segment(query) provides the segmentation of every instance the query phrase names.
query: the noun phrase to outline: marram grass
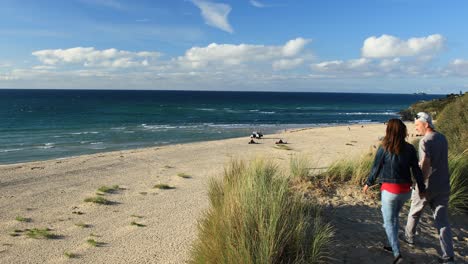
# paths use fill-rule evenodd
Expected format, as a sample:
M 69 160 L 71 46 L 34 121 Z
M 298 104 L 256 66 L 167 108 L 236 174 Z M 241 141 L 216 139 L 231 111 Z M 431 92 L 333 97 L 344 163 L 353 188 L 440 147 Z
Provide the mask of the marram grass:
M 190 263 L 246 263 L 321 263 L 327 260 L 327 246 L 330 242 L 333 235 L 332 227 L 322 220 L 319 208 L 310 203 L 303 200 L 292 192 L 289 186 L 289 178 L 279 175 L 276 166 L 269 162 L 257 160 L 248 165 L 234 161 L 226 169 L 222 180 L 211 180 L 209 188 L 210 206 L 199 222 L 198 231 L 198 237 L 194 244 L 191 252 Z
M 468 150 L 466 150 L 460 154 L 453 154 L 449 155 L 449 161 L 450 179 L 451 191 L 449 201 L 449 207 L 451 211 L 455 213 L 459 213 L 468 212 Z

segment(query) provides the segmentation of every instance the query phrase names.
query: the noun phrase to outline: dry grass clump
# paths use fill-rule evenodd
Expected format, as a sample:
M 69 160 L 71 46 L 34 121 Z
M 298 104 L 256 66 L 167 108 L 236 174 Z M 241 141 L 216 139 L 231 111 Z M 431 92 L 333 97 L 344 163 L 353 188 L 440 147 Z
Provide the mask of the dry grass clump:
M 31 218 L 21 217 L 23 216 L 18 216 L 14 219 L 17 221 L 22 222 L 31 222 L 32 220 Z
M 114 193 L 118 191 L 120 189 L 119 185 L 114 185 L 110 187 L 108 186 L 101 186 L 99 189 L 98 187 L 98 192 L 103 193 Z
M 190 178 L 191 178 L 191 176 L 185 173 L 178 173 L 177 176 L 183 178 L 187 179 Z
M 241 162 L 232 162 L 226 169 L 222 180 L 211 180 L 209 188 L 210 207 L 199 222 L 198 231 L 198 238 L 195 242 L 191 254 L 190 263 L 319 263 L 327 260 L 326 247 L 332 238 L 333 232 L 330 225 L 324 223 L 319 208 L 310 203 L 304 201 L 289 188 L 289 178 L 280 176 L 276 166 L 272 163 L 258 160 L 253 162 L 248 166 Z
M 95 196 L 97 197 L 91 197 L 87 198 L 83 201 L 88 202 L 89 202 L 97 204 L 106 205 L 112 205 L 110 204 L 114 203 L 108 200 L 103 197 L 99 196 Z
M 167 184 L 157 184 L 152 187 L 154 188 L 166 190 L 170 189 L 174 189 L 176 188 Z
M 44 238 L 42 239 L 53 239 L 58 238 L 58 235 L 51 233 L 51 229 L 47 228 L 39 229 L 41 228 L 35 228 L 31 229 L 27 229 L 25 235 L 31 238 L 38 239 Z

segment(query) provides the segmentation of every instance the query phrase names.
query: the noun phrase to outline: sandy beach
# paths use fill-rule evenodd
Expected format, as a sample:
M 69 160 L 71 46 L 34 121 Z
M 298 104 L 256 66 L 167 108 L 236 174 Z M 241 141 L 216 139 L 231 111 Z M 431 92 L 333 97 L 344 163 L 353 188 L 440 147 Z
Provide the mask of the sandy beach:
M 62 159 L 0 166 L 0 263 L 183 263 L 188 259 L 191 243 L 196 237 L 197 220 L 208 206 L 207 185 L 210 178 L 222 176 L 223 166 L 233 158 L 248 160 L 257 157 L 267 158 L 277 162 L 282 169 L 289 163 L 290 155 L 306 155 L 318 169 L 326 167 L 333 161 L 342 158 L 358 157 L 378 143 L 378 138 L 385 134 L 385 126 L 380 124 L 300 129 L 266 136 L 256 144 L 248 144 L 249 137 L 141 149 L 94 154 Z M 86 198 L 96 196 L 97 188 L 104 186 L 118 185 L 120 190 L 103 196 L 112 202 L 111 206 L 83 202 Z M 27 229 L 48 228 L 57 235 L 57 239 L 32 239 L 23 234 L 11 236 L 14 231 Z M 289 150 L 275 148 L 274 142 L 280 138 L 288 142 Z M 466 243 L 466 227 L 454 231 L 463 237 L 455 243 Z M 370 202 L 365 204 L 370 214 L 379 210 L 377 203 Z M 152 187 L 158 183 L 171 185 L 175 189 L 163 190 Z M 337 194 L 338 200 L 327 205 L 338 206 L 345 195 Z M 88 244 L 88 238 L 101 243 L 97 248 Z M 76 253 L 76 258 L 65 257 L 64 252 Z M 371 220 L 380 221 L 380 214 L 375 214 Z M 17 216 L 25 217 L 27 221 L 16 221 Z M 415 131 L 409 123 L 409 134 Z M 466 244 L 461 249 L 466 255 Z M 374 223 L 373 228 L 380 229 L 379 225 Z M 384 229 L 369 233 L 375 235 Z M 179 177 L 182 173 L 189 177 Z M 362 219 L 361 224 L 365 223 L 367 219 Z M 338 214 L 338 219 L 345 216 Z M 358 243 L 365 245 L 365 240 Z

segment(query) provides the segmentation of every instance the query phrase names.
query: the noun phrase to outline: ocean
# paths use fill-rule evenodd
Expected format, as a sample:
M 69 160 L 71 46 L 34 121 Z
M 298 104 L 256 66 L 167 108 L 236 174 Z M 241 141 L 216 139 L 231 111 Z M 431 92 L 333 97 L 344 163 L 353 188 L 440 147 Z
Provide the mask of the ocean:
M 397 112 L 420 100 L 428 100 L 444 96 L 440 95 L 327 93 L 259 92 L 160 91 L 110 90 L 66 90 L 0 89 L 0 164 L 52 159 L 100 152 L 138 148 L 171 144 L 240 137 L 246 137 L 246 142 L 252 131 L 261 131 L 265 134 L 292 128 L 339 125 L 376 123 L 399 117 Z

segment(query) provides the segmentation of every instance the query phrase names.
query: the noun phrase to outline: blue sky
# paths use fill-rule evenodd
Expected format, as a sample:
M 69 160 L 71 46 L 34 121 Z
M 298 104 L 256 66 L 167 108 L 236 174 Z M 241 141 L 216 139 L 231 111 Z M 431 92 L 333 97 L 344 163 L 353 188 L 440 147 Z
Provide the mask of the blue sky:
M 468 1 L 399 0 L 313 1 L 246 0 L 228 1 L 186 0 L 159 1 L 85 0 L 50 1 L 0 0 L 0 88 L 48 88 L 206 90 L 358 92 L 407 93 L 422 92 L 443 94 L 468 90 L 468 31 L 466 15 Z

